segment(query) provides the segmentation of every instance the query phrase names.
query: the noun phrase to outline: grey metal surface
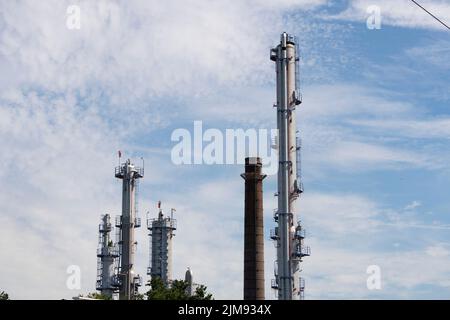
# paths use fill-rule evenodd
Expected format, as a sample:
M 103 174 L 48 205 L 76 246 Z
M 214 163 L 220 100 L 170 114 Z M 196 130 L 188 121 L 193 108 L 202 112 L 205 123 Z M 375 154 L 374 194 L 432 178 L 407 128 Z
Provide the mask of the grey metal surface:
M 302 229 L 297 219 L 295 203 L 303 190 L 302 183 L 298 175 L 300 162 L 299 155 L 299 140 L 297 135 L 295 109 L 297 105 L 301 103 L 301 97 L 299 91 L 298 79 L 299 75 L 297 49 L 295 38 L 283 32 L 278 46 L 271 51 L 271 60 L 276 62 L 277 86 L 277 116 L 279 161 L 278 174 L 278 208 L 275 217 L 278 226 L 271 234 L 271 238 L 276 241 L 277 253 L 277 260 L 275 264 L 275 277 L 271 287 L 278 290 L 278 299 L 285 300 L 299 299 L 304 295 L 299 275 L 301 258 L 309 254 L 309 247 L 303 247 L 303 237 L 297 237 L 296 232 Z

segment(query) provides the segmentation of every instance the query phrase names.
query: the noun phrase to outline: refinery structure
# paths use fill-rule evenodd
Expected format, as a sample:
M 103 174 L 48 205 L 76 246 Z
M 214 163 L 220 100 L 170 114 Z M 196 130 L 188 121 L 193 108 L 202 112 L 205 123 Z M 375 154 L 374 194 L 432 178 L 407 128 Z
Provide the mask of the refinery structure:
M 118 293 L 120 300 L 128 300 L 133 299 L 138 292 L 138 287 L 142 285 L 142 279 L 139 275 L 135 274 L 134 267 L 134 263 L 137 246 L 135 239 L 135 228 L 141 227 L 141 221 L 137 214 L 137 201 L 138 179 L 143 178 L 144 174 L 144 168 L 134 166 L 129 159 L 115 168 L 115 177 L 122 180 L 122 214 L 116 217 L 115 223 L 116 231 L 116 240 L 115 244 L 111 238 L 112 227 L 109 215 L 105 213 L 99 226 L 99 245 L 97 255 L 98 259 L 97 276 L 97 283 L 96 288 L 103 294 L 108 297 L 113 297 L 113 294 Z
M 300 137 L 296 127 L 296 119 L 295 108 L 302 103 L 299 82 L 299 54 L 298 43 L 293 36 L 283 33 L 279 45 L 271 50 L 270 59 L 276 63 L 276 93 L 277 101 L 274 106 L 277 111 L 278 142 L 277 146 L 279 159 L 277 183 L 278 187 L 276 195 L 278 199 L 278 207 L 275 211 L 274 218 L 277 225 L 271 232 L 271 237 L 277 249 L 277 259 L 274 265 L 274 278 L 270 286 L 278 292 L 278 300 L 291 300 L 302 299 L 304 294 L 304 281 L 300 276 L 302 258 L 310 255 L 310 249 L 303 244 L 305 234 L 296 213 L 296 202 L 303 191 L 303 185 L 301 179 L 300 153 L 301 145 Z
M 278 208 L 274 211 L 275 228 L 270 231 L 270 238 L 274 241 L 276 249 L 276 260 L 274 264 L 274 279 L 271 279 L 271 288 L 275 290 L 279 300 L 300 300 L 304 298 L 304 281 L 300 276 L 302 259 L 310 255 L 310 248 L 304 245 L 305 232 L 298 217 L 296 203 L 303 191 L 300 157 L 301 143 L 299 132 L 296 125 L 296 109 L 302 102 L 299 83 L 299 50 L 296 38 L 283 32 L 279 45 L 270 50 L 270 59 L 275 62 L 276 76 L 276 103 L 278 136 L 274 146 L 278 154 L 277 193 Z M 135 273 L 135 256 L 137 245 L 135 238 L 135 229 L 142 225 L 137 210 L 138 191 L 139 180 L 144 177 L 144 166 L 136 167 L 129 159 L 120 164 L 121 154 L 119 150 L 119 165 L 115 170 L 115 177 L 122 180 L 122 213 L 114 220 L 116 239 L 112 239 L 113 228 L 109 214 L 102 215 L 99 227 L 97 282 L 96 288 L 106 297 L 127 300 L 135 299 L 142 282 L 142 277 Z M 265 300 L 264 258 L 263 189 L 263 180 L 267 177 L 262 172 L 263 159 L 259 157 L 246 157 L 245 162 L 245 172 L 240 176 L 245 180 L 244 221 L 244 238 L 243 299 L 248 300 Z M 172 282 L 172 244 L 178 222 L 174 219 L 175 209 L 171 208 L 168 215 L 164 213 L 159 200 L 156 215 L 148 214 L 146 223 L 149 234 L 149 263 L 146 274 L 152 278 L 160 278 L 166 287 L 170 287 Z M 191 296 L 197 286 L 193 281 L 192 271 L 188 268 L 185 278 Z
M 150 240 L 149 243 L 149 255 L 150 259 L 147 274 L 152 278 L 158 277 L 163 281 L 165 285 L 169 285 L 172 278 L 172 240 L 175 234 L 176 226 L 176 220 L 172 217 L 175 211 L 172 207 L 170 216 L 165 217 L 161 208 L 161 203 L 159 200 L 158 205 L 158 214 L 157 218 L 147 218 L 147 227 L 149 231 Z
M 135 237 L 135 229 L 141 227 L 141 219 L 138 215 L 138 193 L 139 179 L 144 178 L 144 167 L 136 167 L 129 159 L 115 168 L 115 177 L 122 180 L 122 214 L 115 219 L 115 242 L 111 236 L 113 229 L 110 214 L 102 215 L 99 227 L 99 237 L 97 253 L 98 262 L 96 288 L 105 297 L 123 300 L 134 300 L 142 283 L 142 277 L 135 273 L 134 263 L 137 244 Z M 149 212 L 146 220 L 150 238 L 149 263 L 147 274 L 152 278 L 160 278 L 168 287 L 172 280 L 172 240 L 175 234 L 176 226 L 176 221 L 173 216 L 176 209 L 170 209 L 170 216 L 165 217 L 161 207 L 161 201 L 159 201 L 157 217 L 152 219 Z M 186 280 L 189 285 L 189 293 L 195 286 L 192 282 L 192 273 L 189 268 L 186 274 Z M 121 156 L 119 150 L 119 162 Z

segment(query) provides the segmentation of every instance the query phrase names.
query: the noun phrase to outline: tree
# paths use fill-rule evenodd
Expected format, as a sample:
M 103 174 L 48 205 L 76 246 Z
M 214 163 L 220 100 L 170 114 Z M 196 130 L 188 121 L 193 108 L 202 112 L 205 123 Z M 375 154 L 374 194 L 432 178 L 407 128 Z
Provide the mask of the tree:
M 207 287 L 203 285 L 199 285 L 196 289 L 194 295 L 190 298 L 193 300 L 212 300 L 213 298 L 211 293 L 207 293 Z
M 88 298 L 100 300 L 112 300 L 112 297 L 107 296 L 103 294 L 95 292 L 90 292 L 92 293 L 88 293 L 86 297 Z M 79 295 L 79 297 L 83 297 L 83 295 Z
M 166 286 L 163 281 L 159 278 L 153 278 L 147 285 L 151 287 L 145 294 L 148 300 L 212 300 L 212 294 L 207 293 L 207 287 L 203 285 L 198 286 L 192 296 L 188 295 L 187 290 L 189 286 L 188 282 L 181 280 L 173 280 L 170 286 Z
M 136 293 L 134 299 L 135 300 L 144 300 L 145 295 L 144 294 Z
M 9 296 L 6 292 L 2 291 L 0 293 L 0 300 L 9 300 Z

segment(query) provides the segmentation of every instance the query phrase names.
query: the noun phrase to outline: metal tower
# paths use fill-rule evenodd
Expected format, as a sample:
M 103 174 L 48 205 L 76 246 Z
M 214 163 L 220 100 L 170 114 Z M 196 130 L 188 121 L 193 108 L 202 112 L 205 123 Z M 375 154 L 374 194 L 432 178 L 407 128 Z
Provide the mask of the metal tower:
M 165 217 L 161 208 L 161 203 L 159 200 L 158 205 L 158 218 L 154 219 L 147 218 L 147 227 L 149 231 L 150 241 L 150 259 L 147 274 L 151 276 L 151 278 L 160 278 L 167 286 L 170 284 L 172 273 L 172 239 L 175 235 L 174 232 L 176 229 L 176 220 L 172 218 L 175 209 L 171 209 L 171 217 Z
M 262 164 L 260 157 L 250 157 L 245 159 L 245 172 L 240 176 L 245 179 L 245 217 L 244 222 L 245 226 L 244 241 L 244 300 L 265 300 L 264 279 L 264 238 L 263 215 L 263 184 L 262 182 L 266 175 L 261 174 Z
M 119 255 L 119 251 L 117 247 L 111 239 L 110 235 L 112 228 L 109 214 L 106 214 L 101 217 L 101 222 L 99 225 L 99 242 L 97 252 L 98 261 L 96 289 L 100 291 L 104 295 L 112 299 L 114 293 L 117 291 L 117 279 L 115 276 L 115 264 Z
M 303 245 L 304 231 L 296 217 L 295 202 L 303 191 L 300 173 L 300 141 L 296 129 L 295 107 L 301 103 L 299 83 L 299 62 L 297 40 L 293 37 L 283 32 L 279 46 L 271 50 L 270 59 L 276 63 L 277 91 L 277 102 L 275 106 L 277 111 L 278 142 L 277 146 L 279 154 L 278 181 L 278 208 L 275 212 L 274 219 L 279 225 L 271 233 L 271 238 L 276 241 L 277 253 L 277 260 L 275 264 L 275 277 L 272 281 L 272 288 L 278 290 L 278 300 L 303 299 L 304 282 L 299 275 L 302 258 L 310 255 L 310 248 Z
M 137 292 L 138 287 L 142 284 L 142 278 L 134 273 L 134 257 L 137 243 L 134 236 L 134 228 L 140 227 L 141 223 L 140 218 L 136 217 L 137 205 L 137 199 L 136 192 L 139 179 L 144 176 L 144 169 L 134 166 L 129 159 L 115 169 L 115 177 L 123 180 L 122 195 L 122 215 L 116 218 L 116 226 L 119 230 L 120 263 L 119 264 L 118 277 L 120 281 L 119 300 L 133 300 Z
M 196 287 L 196 286 L 193 281 L 193 274 L 190 268 L 188 267 L 186 272 L 185 275 L 185 281 L 188 285 L 186 289 L 186 292 L 188 296 L 190 296 L 194 295 Z

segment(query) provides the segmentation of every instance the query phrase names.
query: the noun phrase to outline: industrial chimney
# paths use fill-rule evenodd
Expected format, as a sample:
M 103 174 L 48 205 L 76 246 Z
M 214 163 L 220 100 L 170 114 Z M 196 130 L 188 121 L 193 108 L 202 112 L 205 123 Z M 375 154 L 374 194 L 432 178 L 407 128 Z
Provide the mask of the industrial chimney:
M 262 180 L 267 176 L 261 174 L 262 163 L 260 157 L 249 157 L 245 159 L 245 173 L 241 174 L 245 181 L 245 213 L 244 254 L 244 300 L 264 300 L 265 296 L 264 285 L 264 240 L 263 217 L 263 189 Z

